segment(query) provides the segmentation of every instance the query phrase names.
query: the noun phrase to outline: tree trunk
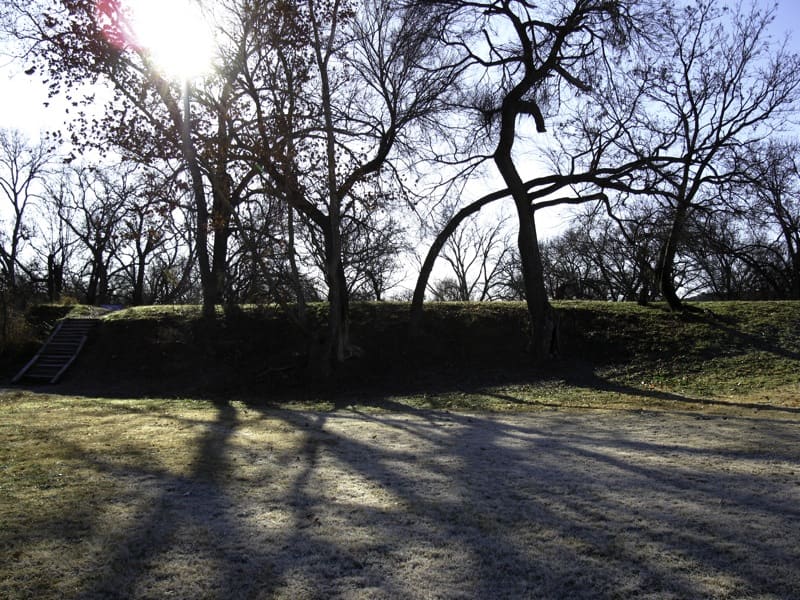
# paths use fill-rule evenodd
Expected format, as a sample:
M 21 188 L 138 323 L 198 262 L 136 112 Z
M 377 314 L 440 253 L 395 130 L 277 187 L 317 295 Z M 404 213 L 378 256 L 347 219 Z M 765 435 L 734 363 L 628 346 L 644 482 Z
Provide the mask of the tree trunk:
M 132 301 L 134 306 L 140 306 L 144 304 L 144 283 L 145 277 L 146 257 L 141 252 L 137 259 L 137 268 Z
M 106 264 L 102 263 L 100 267 L 98 282 L 98 289 L 97 304 L 100 305 L 108 303 L 109 299 L 109 287 L 108 272 Z
M 335 250 L 336 246 L 335 235 L 329 225 L 326 235 L 326 281 L 328 285 L 328 299 L 329 307 L 327 328 L 317 335 L 309 335 L 309 362 L 308 366 L 311 378 L 325 381 L 330 378 L 338 364 L 344 361 L 349 355 L 349 300 L 342 262 Z
M 227 265 L 228 243 L 230 235 L 230 217 L 227 215 L 221 218 L 221 222 L 214 234 L 209 296 L 214 305 L 222 304 L 224 299 L 225 282 L 227 270 Z
M 672 311 L 680 311 L 685 308 L 677 293 L 674 275 L 674 265 L 680 239 L 683 233 L 689 210 L 689 205 L 681 201 L 677 206 L 668 238 L 663 246 L 659 262 L 659 284 L 661 293 Z
M 513 145 L 516 114 L 503 114 L 503 125 L 501 129 L 501 140 L 495 153 L 494 160 L 514 201 L 517 212 L 519 224 L 518 243 L 525 296 L 531 327 L 529 348 L 535 360 L 547 359 L 558 352 L 558 331 L 556 314 L 548 300 L 533 211 L 523 182 L 513 162 L 511 151 Z
M 196 253 L 200 274 L 203 305 L 203 316 L 207 318 L 215 318 L 215 306 L 218 300 L 218 296 L 212 271 L 208 248 L 209 215 L 203 178 L 196 152 L 191 140 L 191 86 L 188 79 L 184 82 L 183 99 L 183 115 L 174 115 L 175 122 L 181 129 L 183 152 L 191 186 L 196 214 Z
M 795 236 L 787 221 L 781 218 L 781 227 L 785 241 L 785 243 L 789 257 L 790 299 L 800 300 L 800 238 Z
M 52 303 L 57 301 L 55 289 L 56 285 L 55 279 L 56 277 L 55 255 L 51 252 L 48 256 L 47 265 L 47 288 L 48 300 Z
M 335 127 L 332 107 L 333 103 L 328 71 L 331 46 L 323 47 L 316 24 L 316 14 L 310 19 L 314 25 L 315 51 L 321 86 L 321 99 L 325 128 L 325 140 L 327 164 L 326 174 L 328 209 L 327 227 L 325 232 L 326 260 L 326 275 L 329 291 L 328 335 L 321 357 L 321 367 L 323 376 L 328 376 L 337 364 L 343 362 L 346 357 L 346 350 L 349 344 L 348 307 L 347 289 L 342 261 L 341 216 L 342 195 L 338 189 Z
M 307 314 L 306 299 L 300 272 L 297 261 L 295 235 L 294 210 L 290 205 L 287 209 L 287 215 L 288 219 L 287 223 L 288 235 L 288 253 L 289 261 L 294 287 L 297 312 L 297 318 L 303 325 L 307 325 Z M 276 294 L 279 293 L 276 289 Z
M 327 267 L 326 277 L 329 288 L 328 298 L 329 302 L 328 331 L 324 356 L 329 370 L 324 374 L 329 374 L 336 364 L 345 361 L 349 344 L 349 301 L 341 256 L 341 243 L 338 226 L 338 222 L 334 225 L 332 218 L 326 241 Z
M 800 253 L 794 252 L 791 257 L 792 275 L 792 282 L 791 299 L 800 300 Z
M 637 259 L 640 276 L 640 288 L 635 296 L 637 304 L 641 306 L 647 306 L 650 300 L 653 286 L 653 282 L 656 276 L 650 262 L 644 255 L 640 255 Z
M 86 297 L 86 304 L 92 306 L 97 303 L 98 289 L 98 281 L 99 277 L 98 272 L 98 267 L 95 261 L 92 267 L 87 288 Z
M 531 325 L 530 340 L 530 350 L 536 360 L 548 358 L 558 353 L 558 334 L 556 314 L 548 300 L 545 284 L 543 267 L 540 254 L 534 216 L 526 197 L 523 203 L 515 202 L 519 221 L 518 243 L 526 302 Z

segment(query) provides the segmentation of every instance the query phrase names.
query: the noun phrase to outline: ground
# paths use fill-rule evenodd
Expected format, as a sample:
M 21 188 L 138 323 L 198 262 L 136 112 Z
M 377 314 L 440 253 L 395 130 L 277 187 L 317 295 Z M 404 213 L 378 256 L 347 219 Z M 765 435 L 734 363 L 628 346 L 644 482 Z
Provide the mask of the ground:
M 189 401 L 115 401 L 8 392 L 0 395 L 2 456 L 0 487 L 0 596 L 11 598 L 529 598 L 799 598 L 800 590 L 800 410 L 793 402 L 737 401 L 684 409 L 543 409 L 520 413 L 476 413 L 344 406 L 328 411 Z

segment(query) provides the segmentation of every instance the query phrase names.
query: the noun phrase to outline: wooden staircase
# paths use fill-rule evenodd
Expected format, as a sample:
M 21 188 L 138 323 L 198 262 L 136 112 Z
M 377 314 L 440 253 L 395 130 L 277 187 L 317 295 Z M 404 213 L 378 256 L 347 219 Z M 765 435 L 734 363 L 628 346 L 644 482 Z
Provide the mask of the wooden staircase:
M 12 380 L 15 383 L 23 379 L 41 380 L 55 384 L 75 360 L 88 339 L 89 332 L 98 323 L 99 319 L 84 318 L 86 319 L 65 319 L 61 321 L 39 351 Z

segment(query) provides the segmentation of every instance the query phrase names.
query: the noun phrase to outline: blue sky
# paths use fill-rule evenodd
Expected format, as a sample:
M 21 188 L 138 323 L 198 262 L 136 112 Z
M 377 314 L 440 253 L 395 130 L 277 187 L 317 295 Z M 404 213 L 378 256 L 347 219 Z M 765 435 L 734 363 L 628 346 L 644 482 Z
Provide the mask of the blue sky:
M 0 127 L 19 128 L 34 139 L 43 131 L 60 129 L 64 118 L 64 108 L 57 101 L 45 109 L 44 104 L 48 99 L 46 89 L 37 79 L 24 75 L 23 71 L 28 65 L 10 64 L 0 56 L 0 114 Z M 788 32 L 792 37 L 792 47 L 800 53 L 800 0 L 780 0 L 775 22 L 773 26 L 773 35 L 781 39 Z M 541 231 L 545 236 L 553 234 L 561 230 L 564 221 L 569 219 L 568 211 L 560 209 L 551 209 L 537 214 L 537 223 Z M 757 0 L 765 6 L 771 5 L 773 0 Z
M 782 0 L 779 5 L 774 29 L 779 34 L 788 32 L 792 34 L 792 46 L 800 53 L 800 0 Z

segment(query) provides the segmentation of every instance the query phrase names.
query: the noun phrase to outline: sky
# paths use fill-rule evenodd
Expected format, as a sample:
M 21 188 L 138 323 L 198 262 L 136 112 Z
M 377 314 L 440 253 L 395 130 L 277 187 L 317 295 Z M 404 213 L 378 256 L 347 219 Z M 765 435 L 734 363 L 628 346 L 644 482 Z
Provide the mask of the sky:
M 46 108 L 43 104 L 48 100 L 46 88 L 37 78 L 25 75 L 24 71 L 28 65 L 16 63 L 0 55 L 0 127 L 15 127 L 34 135 L 42 131 L 60 126 L 64 116 L 63 108 L 56 105 Z M 778 36 L 789 32 L 792 36 L 792 46 L 800 53 L 800 0 L 780 0 L 777 16 L 772 32 Z M 772 0 L 759 0 L 766 4 Z
M 29 65 L 17 63 L 0 56 L 0 127 L 20 129 L 34 139 L 42 132 L 59 128 L 64 121 L 64 107 L 55 102 L 48 107 L 44 106 L 48 100 L 46 87 L 35 77 L 25 75 L 24 71 Z M 773 30 L 773 35 L 780 37 L 787 33 L 792 35 L 792 47 L 800 53 L 800 0 L 781 0 Z M 563 228 L 564 223 L 569 220 L 569 209 L 554 209 L 540 212 L 537 216 L 540 231 L 545 237 Z M 759 0 L 766 3 L 772 0 Z

